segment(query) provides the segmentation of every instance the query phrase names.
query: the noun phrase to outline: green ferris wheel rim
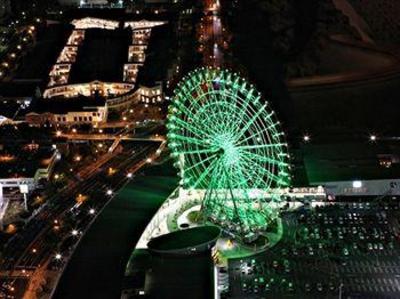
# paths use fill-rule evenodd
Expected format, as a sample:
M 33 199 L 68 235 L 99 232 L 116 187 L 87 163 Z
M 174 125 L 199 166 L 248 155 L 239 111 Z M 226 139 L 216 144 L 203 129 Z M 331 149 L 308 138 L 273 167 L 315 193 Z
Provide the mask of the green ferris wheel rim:
M 177 166 L 180 168 L 181 184 L 184 189 L 204 189 L 203 209 L 214 222 L 230 226 L 240 226 L 240 231 L 258 230 L 264 228 L 274 216 L 274 212 L 262 205 L 263 199 L 252 196 L 255 190 L 261 190 L 272 195 L 273 201 L 279 201 L 281 197 L 273 191 L 290 185 L 290 179 L 287 146 L 280 124 L 268 103 L 263 101 L 259 92 L 251 85 L 238 75 L 219 69 L 202 68 L 188 74 L 177 87 L 169 109 L 167 125 L 168 131 L 168 144 Z

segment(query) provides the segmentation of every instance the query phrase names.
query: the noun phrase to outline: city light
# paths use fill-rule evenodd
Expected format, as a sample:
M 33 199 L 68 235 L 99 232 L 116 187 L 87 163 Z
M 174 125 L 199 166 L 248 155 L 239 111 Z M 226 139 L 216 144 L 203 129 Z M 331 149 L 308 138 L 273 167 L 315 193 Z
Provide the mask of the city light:
M 62 256 L 60 253 L 58 253 L 55 255 L 55 259 L 57 260 L 61 260 Z
M 127 176 L 127 178 L 132 178 L 133 174 L 132 173 L 128 173 Z
M 353 181 L 352 186 L 357 189 L 362 187 L 362 185 L 363 185 L 361 181 L 355 180 L 357 181 Z
M 95 215 L 95 209 L 91 208 L 89 211 L 89 214 L 93 215 L 94 213 Z
M 375 141 L 377 140 L 377 136 L 373 134 L 371 135 L 370 136 L 370 141 L 374 142 Z
M 57 137 L 59 137 L 63 134 L 62 133 L 61 131 L 57 131 L 56 134 Z
M 113 192 L 110 188 L 109 190 L 107 190 L 106 194 L 110 196 L 111 194 L 112 196 Z
M 73 236 L 77 236 L 78 235 L 78 231 L 74 229 L 73 231 L 72 229 L 72 234 Z
M 304 135 L 303 138 L 304 143 L 305 142 L 309 142 L 311 138 L 310 137 L 309 135 Z

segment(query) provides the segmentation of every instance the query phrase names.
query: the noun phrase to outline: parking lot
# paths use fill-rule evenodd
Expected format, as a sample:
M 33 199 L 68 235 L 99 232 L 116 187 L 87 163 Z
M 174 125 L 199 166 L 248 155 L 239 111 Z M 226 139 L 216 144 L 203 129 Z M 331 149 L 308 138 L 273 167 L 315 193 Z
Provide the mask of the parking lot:
M 399 203 L 393 199 L 384 203 L 368 202 L 349 202 L 311 209 L 303 209 L 283 216 L 285 227 L 285 234 L 281 242 L 267 252 L 245 259 L 231 260 L 229 266 L 231 291 L 229 298 L 316 298 L 399 298 L 400 290 L 400 269 L 398 223 Z

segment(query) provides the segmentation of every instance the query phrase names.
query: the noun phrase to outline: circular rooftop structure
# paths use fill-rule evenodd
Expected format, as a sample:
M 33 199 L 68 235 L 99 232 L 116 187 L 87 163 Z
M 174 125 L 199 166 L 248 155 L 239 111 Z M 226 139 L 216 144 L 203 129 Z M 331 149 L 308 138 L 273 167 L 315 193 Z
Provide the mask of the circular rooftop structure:
M 220 227 L 212 226 L 203 226 L 179 231 L 160 236 L 153 239 L 148 243 L 148 248 L 151 252 L 166 255 L 189 255 L 202 253 L 211 249 L 215 244 L 221 233 Z

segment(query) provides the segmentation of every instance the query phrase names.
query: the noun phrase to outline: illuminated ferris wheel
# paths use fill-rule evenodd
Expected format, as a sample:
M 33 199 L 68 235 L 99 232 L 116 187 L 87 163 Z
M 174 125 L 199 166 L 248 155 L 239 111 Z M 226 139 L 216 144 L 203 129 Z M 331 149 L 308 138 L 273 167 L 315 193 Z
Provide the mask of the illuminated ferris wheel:
M 275 211 L 269 207 L 269 202 L 281 200 L 275 190 L 289 186 L 290 180 L 287 147 L 279 122 L 266 102 L 262 102 L 260 94 L 248 83 L 240 77 L 227 71 L 216 69 L 203 68 L 190 73 L 177 87 L 170 109 L 167 123 L 169 147 L 180 171 L 182 188 L 192 190 L 204 190 L 202 209 L 208 219 L 228 229 L 242 233 L 263 230 L 276 215 Z M 268 200 L 261 194 L 270 194 Z

